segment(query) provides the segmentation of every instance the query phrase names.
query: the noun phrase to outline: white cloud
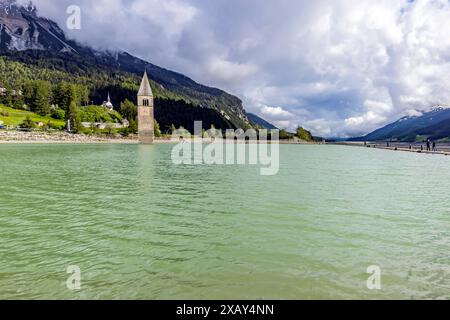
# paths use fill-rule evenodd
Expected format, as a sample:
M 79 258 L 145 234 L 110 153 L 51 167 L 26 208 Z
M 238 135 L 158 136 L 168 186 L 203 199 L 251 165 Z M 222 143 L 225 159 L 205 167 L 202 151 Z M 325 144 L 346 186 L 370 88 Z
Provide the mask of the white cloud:
M 306 110 L 298 109 L 294 110 L 295 114 L 280 107 L 267 105 L 261 102 L 256 99 L 248 99 L 245 104 L 252 106 L 247 111 L 254 113 L 275 125 L 280 128 L 291 130 L 295 130 L 296 126 L 298 125 L 297 116 L 302 114 L 304 115 L 308 113 Z
M 263 106 L 261 110 L 261 113 L 266 116 L 270 117 L 270 119 L 280 120 L 287 119 L 291 119 L 294 117 L 293 114 L 285 110 L 280 107 L 277 107 Z
M 246 64 L 242 64 L 225 60 L 225 59 L 216 58 L 211 60 L 207 67 L 207 72 L 211 78 L 214 78 L 216 82 L 220 82 L 222 84 L 226 84 L 233 85 L 240 84 L 258 71 L 256 65 Z
M 352 130 L 358 129 L 362 126 L 364 125 L 369 126 L 378 125 L 387 120 L 386 119 L 386 118 L 372 111 L 368 111 L 367 113 L 361 116 L 348 118 L 349 119 L 345 119 L 345 124 Z
M 291 126 L 291 122 L 286 120 L 274 120 L 276 121 L 272 121 L 275 126 L 280 129 L 293 130 L 293 128 Z
M 308 130 L 312 131 L 318 136 L 325 137 L 329 137 L 332 133 L 333 132 L 328 121 L 324 119 L 314 119 L 316 120 L 311 120 L 306 122 L 303 126 Z
M 144 18 L 150 21 L 166 28 L 168 34 L 177 34 L 197 15 L 197 9 L 193 6 L 178 0 L 166 0 L 162 1 L 158 0 L 139 0 L 133 2 L 131 6 L 131 11 Z

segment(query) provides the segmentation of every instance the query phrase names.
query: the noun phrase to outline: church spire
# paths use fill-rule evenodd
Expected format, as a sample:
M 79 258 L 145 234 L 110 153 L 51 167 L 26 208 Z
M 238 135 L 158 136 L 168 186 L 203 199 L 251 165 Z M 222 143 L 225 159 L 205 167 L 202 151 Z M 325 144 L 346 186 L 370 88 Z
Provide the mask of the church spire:
M 144 74 L 140 87 L 138 94 L 138 96 L 153 96 L 152 90 L 150 84 L 147 74 L 147 71 L 145 70 Z

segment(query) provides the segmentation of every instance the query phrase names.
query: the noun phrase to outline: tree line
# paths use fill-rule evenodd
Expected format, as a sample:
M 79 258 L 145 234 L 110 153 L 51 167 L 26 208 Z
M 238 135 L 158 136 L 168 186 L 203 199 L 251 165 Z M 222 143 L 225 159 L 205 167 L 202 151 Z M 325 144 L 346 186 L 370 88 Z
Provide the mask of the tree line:
M 22 87 L 17 87 L 13 90 L 9 90 L 0 97 L 0 103 L 10 106 L 17 109 L 22 109 L 31 111 L 41 116 L 51 116 L 55 119 L 66 120 L 70 120 L 75 128 L 79 130 L 80 124 L 79 107 L 88 105 L 89 101 L 89 90 L 87 86 L 76 84 L 72 84 L 65 82 L 61 82 L 55 85 L 43 80 L 27 80 Z

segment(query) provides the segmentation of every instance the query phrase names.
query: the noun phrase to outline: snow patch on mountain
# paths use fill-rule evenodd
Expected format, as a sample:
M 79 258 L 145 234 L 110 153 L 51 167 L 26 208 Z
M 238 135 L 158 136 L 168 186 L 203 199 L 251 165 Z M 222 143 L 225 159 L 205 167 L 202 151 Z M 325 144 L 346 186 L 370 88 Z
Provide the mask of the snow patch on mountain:
M 74 48 L 66 42 L 64 33 L 55 22 L 38 16 L 36 7 L 31 2 L 27 5 L 21 5 L 14 0 L 0 0 L 0 31 L 4 35 L 0 39 L 0 48 L 19 51 L 30 50 L 44 50 L 49 49 L 58 50 L 61 52 L 77 52 Z

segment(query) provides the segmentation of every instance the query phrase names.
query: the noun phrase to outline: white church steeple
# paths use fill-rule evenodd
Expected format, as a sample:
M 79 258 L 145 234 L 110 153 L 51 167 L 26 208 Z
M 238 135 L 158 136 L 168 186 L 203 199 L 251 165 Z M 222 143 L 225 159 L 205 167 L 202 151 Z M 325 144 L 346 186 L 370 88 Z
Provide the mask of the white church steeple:
M 102 106 L 110 110 L 113 110 L 114 108 L 113 104 L 111 102 L 110 95 L 109 91 L 108 94 L 107 101 L 103 102 Z

